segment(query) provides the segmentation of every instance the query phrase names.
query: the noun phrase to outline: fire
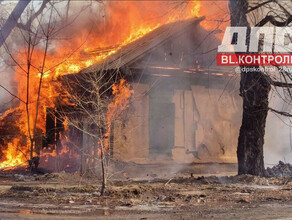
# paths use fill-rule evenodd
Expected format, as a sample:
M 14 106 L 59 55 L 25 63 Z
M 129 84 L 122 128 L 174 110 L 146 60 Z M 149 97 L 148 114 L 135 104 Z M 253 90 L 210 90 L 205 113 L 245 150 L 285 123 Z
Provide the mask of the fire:
M 45 132 L 46 107 L 55 108 L 55 99 L 59 96 L 60 86 L 57 80 L 59 76 L 77 73 L 85 68 L 102 61 L 119 50 L 124 46 L 140 38 L 164 24 L 168 23 L 192 18 L 201 14 L 201 4 L 197 1 L 187 2 L 189 3 L 182 2 L 179 4 L 186 4 L 184 10 L 169 6 L 165 7 L 166 3 L 153 1 L 149 2 L 140 1 L 123 2 L 114 2 L 110 1 L 105 3 L 105 11 L 104 22 L 101 22 L 94 31 L 90 31 L 86 28 L 77 31 L 69 41 L 55 42 L 53 49 L 44 54 L 43 48 L 35 48 L 31 56 L 29 75 L 23 71 L 28 69 L 27 58 L 27 48 L 19 49 L 15 56 L 19 64 L 15 69 L 15 81 L 18 87 L 17 95 L 22 100 L 17 108 L 11 111 L 19 110 L 22 116 L 15 122 L 19 128 L 20 132 L 19 136 L 26 137 L 22 142 L 20 137 L 16 137 L 11 141 L 3 146 L 3 151 L 4 155 L 0 164 L 0 168 L 21 166 L 26 163 L 30 149 L 30 142 L 29 135 L 35 141 L 43 136 Z M 107 127 L 107 141 L 110 131 L 110 125 L 113 118 L 122 110 L 128 106 L 130 97 L 134 92 L 126 81 L 123 79 L 112 87 L 114 98 L 113 102 L 108 106 Z M 57 156 L 54 150 L 50 155 L 45 152 L 41 153 L 42 157 L 51 156 Z M 43 75 L 38 67 L 42 66 L 43 60 L 45 60 Z M 40 79 L 42 84 L 40 91 L 38 105 L 38 94 Z M 170 13 L 163 17 L 164 11 L 170 11 Z M 78 45 L 83 45 L 77 50 Z M 69 150 L 64 147 L 64 151 Z
M 216 35 L 217 37 L 218 38 L 222 40 L 224 33 L 225 28 L 229 25 L 230 16 L 228 4 L 228 1 L 201 1 L 200 4 L 200 10 L 199 14 L 200 14 L 206 17 L 206 19 L 200 23 L 207 30 L 218 32 Z
M 127 83 L 125 79 L 121 79 L 119 83 L 114 84 L 112 88 L 112 94 L 114 95 L 114 99 L 113 100 L 109 105 L 108 107 L 107 122 L 110 123 L 114 117 L 126 108 L 128 107 L 129 103 L 129 99 L 134 92 L 135 91 L 131 89 L 129 84 Z
M 60 144 L 56 147 L 61 149 L 57 149 L 53 146 L 42 150 L 40 154 L 40 166 L 47 169 L 48 170 L 57 171 L 61 171 L 65 169 L 69 170 L 69 167 L 72 172 L 74 169 L 74 164 L 80 159 L 80 155 L 77 154 L 74 150 L 70 149 L 69 145 L 70 145 L 69 139 L 67 133 L 68 129 L 63 132 L 61 139 L 60 137 L 61 144 Z M 73 170 L 71 170 L 71 165 L 73 169 Z
M 44 149 L 41 153 L 40 156 L 43 160 L 44 159 L 45 162 L 48 162 L 50 156 L 51 157 L 57 157 L 55 156 L 60 155 L 61 157 L 61 155 L 69 153 L 69 149 L 67 145 L 64 145 L 60 152 L 57 153 L 56 149 L 48 149 L 45 151 Z
M 108 149 L 109 145 L 108 139 L 111 132 L 111 124 L 114 119 L 124 110 L 128 108 L 129 104 L 130 98 L 134 92 L 134 90 L 130 88 L 129 82 L 128 84 L 125 79 L 121 79 L 119 83 L 114 84 L 112 88 L 112 93 L 114 97 L 112 102 L 108 105 L 107 118 L 107 131 L 105 135 L 105 148 Z
M 6 156 L 6 160 L 1 163 L 0 165 L 0 169 L 4 169 L 5 170 L 14 168 L 21 165 L 25 165 L 26 161 L 27 160 L 25 156 L 28 150 L 28 149 L 24 147 L 20 148 L 16 148 L 19 147 L 18 139 L 14 139 L 13 142 L 9 143 L 7 149 L 3 151 L 4 155 Z

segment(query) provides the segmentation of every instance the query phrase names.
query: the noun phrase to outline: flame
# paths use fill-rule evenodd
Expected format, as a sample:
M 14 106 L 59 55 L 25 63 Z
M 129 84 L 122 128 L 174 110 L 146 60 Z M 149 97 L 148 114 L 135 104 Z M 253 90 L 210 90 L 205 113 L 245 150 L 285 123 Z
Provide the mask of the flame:
M 40 166 L 49 170 L 56 171 L 62 171 L 62 170 L 70 168 L 71 171 L 75 170 L 74 166 L 75 162 L 80 160 L 80 155 L 75 152 L 74 150 L 70 149 L 70 141 L 68 137 L 67 131 L 65 130 L 61 135 L 60 141 L 62 143 L 56 146 L 62 148 L 57 150 L 55 146 L 53 146 L 42 150 L 40 154 Z M 73 170 L 71 170 L 72 166 Z
M 114 119 L 123 111 L 129 106 L 130 97 L 133 95 L 134 91 L 135 90 L 131 89 L 129 83 L 127 83 L 125 79 L 121 79 L 120 82 L 117 83 L 112 86 L 112 93 L 114 97 L 112 102 L 108 105 L 107 118 L 106 117 L 107 123 L 107 131 L 105 135 L 105 149 L 107 150 L 109 147 L 109 136 L 111 132 L 111 126 Z
M 206 30 L 213 31 L 217 32 L 216 37 L 221 40 L 223 39 L 224 33 L 225 30 L 228 25 L 229 27 L 230 14 L 229 12 L 228 1 L 201 1 L 200 4 L 199 14 L 200 14 L 206 17 L 207 18 L 200 23 Z
M 18 139 L 14 139 L 13 142 L 9 143 L 7 149 L 4 150 L 3 153 L 6 157 L 6 160 L 1 163 L 0 165 L 0 169 L 7 170 L 12 169 L 18 166 L 25 165 L 24 163 L 26 162 L 26 158 L 25 156 L 28 150 L 27 147 L 24 147 L 18 148 L 19 146 Z
M 200 2 L 196 1 L 188 2 L 186 10 L 175 10 L 175 8 L 166 16 L 161 16 L 166 2 L 145 2 L 143 1 L 115 2 L 110 1 L 104 4 L 106 13 L 104 22 L 100 24 L 96 30 L 90 31 L 86 28 L 79 30 L 69 41 L 55 42 L 54 49 L 45 54 L 42 48 L 35 48 L 32 54 L 31 61 L 31 67 L 29 77 L 29 87 L 27 96 L 27 75 L 23 72 L 28 68 L 27 61 L 27 48 L 19 49 L 15 57 L 20 65 L 15 68 L 15 81 L 18 86 L 17 96 L 22 100 L 17 108 L 9 111 L 19 110 L 21 114 L 20 118 L 15 122 L 19 128 L 20 132 L 19 136 L 26 137 L 22 142 L 20 137 L 16 137 L 11 141 L 2 146 L 4 155 L 0 164 L 0 168 L 20 166 L 26 163 L 30 147 L 29 133 L 33 134 L 33 129 L 35 122 L 37 108 L 38 112 L 35 134 L 36 137 L 42 137 L 45 133 L 46 107 L 54 108 L 56 98 L 59 97 L 60 85 L 57 80 L 59 76 L 76 73 L 85 68 L 102 61 L 119 50 L 124 46 L 140 38 L 164 24 L 181 20 L 185 20 L 200 15 L 201 7 Z M 129 105 L 129 98 L 134 92 L 123 78 L 119 83 L 113 85 L 113 90 L 114 100 L 108 107 L 106 140 L 108 140 L 111 128 L 111 122 L 115 116 Z M 42 151 L 41 156 L 45 158 L 49 156 L 56 156 L 56 151 L 50 153 Z M 38 87 L 42 76 L 42 84 L 40 93 L 39 106 L 37 106 L 38 94 Z M 39 67 L 42 66 L 43 59 L 45 59 L 45 65 L 43 73 Z M 25 102 L 28 102 L 28 116 Z M 76 45 L 83 45 L 78 50 Z M 68 150 L 65 146 L 63 154 Z
M 50 148 L 46 149 L 48 150 L 43 150 L 40 155 L 40 157 L 44 159 L 46 163 L 48 161 L 49 157 L 56 157 L 57 155 L 61 155 L 59 156 L 66 154 L 70 152 L 68 147 L 67 145 L 63 145 L 63 146 L 60 152 L 57 153 L 56 149 L 53 149 L 53 150 Z

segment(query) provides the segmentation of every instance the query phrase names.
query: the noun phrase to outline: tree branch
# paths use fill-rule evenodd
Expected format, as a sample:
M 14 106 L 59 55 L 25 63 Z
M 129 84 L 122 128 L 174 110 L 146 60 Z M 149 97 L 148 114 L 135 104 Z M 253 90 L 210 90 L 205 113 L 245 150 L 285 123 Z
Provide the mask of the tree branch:
M 17 22 L 23 12 L 31 0 L 27 0 L 23 1 L 19 1 L 9 16 L 3 27 L 1 28 L 0 33 L 0 48 L 6 40 L 7 38 L 10 34 L 14 27 L 16 27 L 18 22 Z
M 285 77 L 285 81 L 287 82 L 281 82 L 272 80 L 268 75 L 266 75 L 267 81 L 272 85 L 277 87 L 288 88 L 292 88 L 292 83 L 288 83 Z M 284 75 L 283 76 L 284 78 Z
M 6 88 L 4 86 L 0 85 L 1 89 L 2 88 L 12 96 L 16 98 L 20 101 L 24 103 L 26 102 L 24 101 L 20 98 L 12 93 Z
M 250 8 L 246 11 L 246 15 L 247 14 L 265 5 L 274 1 L 275 0 L 269 0 L 267 1 L 262 3 Z
M 279 82 L 275 81 L 271 81 L 271 85 L 279 87 L 288 88 L 292 88 L 292 83 Z
M 263 19 L 258 23 L 259 24 L 254 25 L 259 27 L 263 26 L 269 22 L 275 26 L 279 27 L 283 27 L 286 26 L 292 22 L 292 15 L 289 16 L 286 21 L 277 21 L 273 16 L 269 15 L 270 16 L 267 16 Z
M 273 109 L 274 108 L 269 108 L 270 111 L 283 116 L 288 117 L 292 117 L 292 114 L 285 112 Z
M 39 8 L 37 12 L 36 12 L 32 15 L 31 15 L 29 19 L 26 23 L 27 24 L 17 23 L 17 27 L 21 28 L 22 29 L 28 31 L 26 30 L 30 30 L 30 27 L 35 18 L 37 18 L 42 12 L 45 8 L 47 3 L 50 1 L 48 0 L 44 0 L 42 3 L 41 7 Z

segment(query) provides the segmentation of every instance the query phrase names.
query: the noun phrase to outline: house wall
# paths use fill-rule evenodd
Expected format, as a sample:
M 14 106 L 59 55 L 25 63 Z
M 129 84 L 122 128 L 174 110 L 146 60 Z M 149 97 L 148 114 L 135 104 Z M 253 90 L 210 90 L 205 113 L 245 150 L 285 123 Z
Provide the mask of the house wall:
M 197 104 L 197 108 L 200 114 L 197 132 L 197 143 L 204 143 L 208 148 L 211 155 L 206 154 L 206 152 L 201 154 L 202 160 L 213 161 L 225 161 L 236 162 L 236 151 L 237 143 L 241 122 L 242 102 L 237 89 L 229 91 L 223 89 L 209 89 L 202 86 L 192 86 L 192 92 Z
M 193 85 L 190 90 L 174 89 L 172 93 L 172 102 L 175 106 L 174 121 L 174 145 L 172 151 L 172 160 L 179 162 L 236 162 L 236 147 L 241 118 L 241 101 L 237 93 L 219 88 L 214 88 L 210 89 L 204 86 Z M 129 109 L 125 120 L 117 120 L 114 124 L 114 158 L 120 160 L 138 162 L 162 161 L 167 158 L 160 157 L 154 158 L 149 153 L 149 95 L 150 86 L 147 84 L 132 83 L 135 92 Z M 195 158 L 192 153 L 187 153 L 187 149 L 190 152 L 198 151 L 198 158 Z
M 199 162 L 236 162 L 236 149 L 241 119 L 241 101 L 237 93 L 220 89 L 210 89 L 203 86 L 191 86 L 192 91 L 175 90 L 174 101 L 176 107 L 175 120 L 175 146 L 173 150 L 173 156 L 174 160 L 182 162 L 190 162 L 194 161 Z M 187 149 L 190 151 L 198 151 L 198 158 L 194 158 L 193 154 L 186 154 Z
M 147 93 L 149 89 L 149 85 L 145 84 L 137 84 L 133 83 L 134 94 L 131 100 L 131 104 L 125 115 L 123 115 L 122 119 L 116 120 L 114 121 L 113 132 L 113 158 L 119 160 L 128 161 L 143 162 L 147 160 L 149 155 L 149 97 Z

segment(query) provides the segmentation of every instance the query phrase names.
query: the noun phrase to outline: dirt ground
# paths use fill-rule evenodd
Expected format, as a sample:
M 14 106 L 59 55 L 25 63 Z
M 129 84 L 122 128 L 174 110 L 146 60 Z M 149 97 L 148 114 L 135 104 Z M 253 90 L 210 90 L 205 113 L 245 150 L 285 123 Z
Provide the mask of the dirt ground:
M 129 178 L 120 181 L 116 180 L 109 181 L 105 195 L 101 197 L 99 191 L 100 185 L 95 178 L 87 179 L 81 177 L 77 174 L 54 173 L 43 175 L 2 175 L 0 179 L 0 219 L 138 219 L 142 220 L 151 219 L 292 219 L 292 177 L 268 178 L 260 178 L 246 175 L 242 176 L 218 176 L 200 177 L 191 175 L 171 178 L 163 178 L 151 177 L 137 180 Z

